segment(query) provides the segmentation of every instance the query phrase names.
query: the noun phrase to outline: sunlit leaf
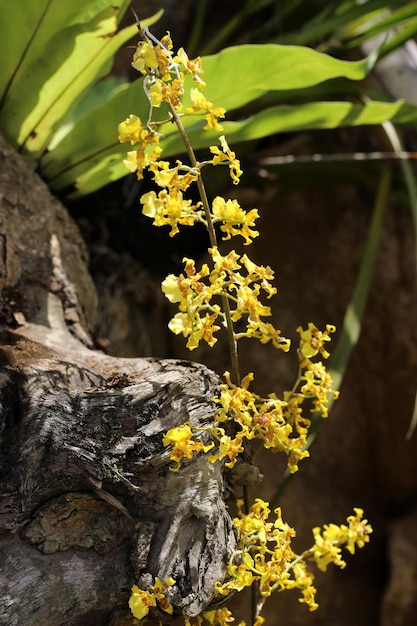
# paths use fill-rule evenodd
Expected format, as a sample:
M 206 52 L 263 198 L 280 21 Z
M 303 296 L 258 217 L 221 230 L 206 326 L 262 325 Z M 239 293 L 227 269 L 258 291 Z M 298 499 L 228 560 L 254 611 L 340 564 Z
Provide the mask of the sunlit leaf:
M 40 169 L 42 174 L 54 188 L 61 188 L 70 185 L 84 171 L 95 165 L 95 160 L 100 160 L 102 155 L 112 150 L 125 158 L 126 151 L 130 148 L 126 144 L 122 145 L 118 142 L 117 125 L 131 113 L 135 111 L 145 119 L 149 113 L 149 102 L 144 92 L 141 78 L 134 83 L 116 88 L 106 101 L 101 101 L 83 117 L 54 149 L 53 152 L 45 154 L 40 161 Z
M 285 46 L 270 44 L 263 45 L 246 45 L 230 47 L 215 55 L 203 58 L 204 78 L 208 85 L 204 95 L 215 104 L 224 107 L 228 110 L 234 110 L 254 100 L 269 91 L 284 91 L 307 88 L 337 77 L 344 77 L 353 80 L 360 80 L 364 78 L 375 63 L 375 56 L 356 62 L 342 61 L 308 48 L 296 46 Z M 189 104 L 189 98 L 184 98 L 185 105 Z
M 118 32 L 118 23 L 129 4 L 129 0 L 71 0 L 64 2 L 57 0 L 38 1 L 22 0 L 15 2 L 0 0 L 1 24 L 6 24 L 1 33 L 0 46 L 5 62 L 5 71 L 1 73 L 0 84 L 3 89 L 0 114 L 0 123 L 8 140 L 17 147 L 21 147 L 35 161 L 45 149 L 54 135 L 54 144 L 68 132 L 71 123 L 76 123 L 75 110 L 80 114 L 77 103 L 85 92 L 102 76 L 110 71 L 115 52 L 138 31 L 135 24 Z M 149 25 L 160 17 L 160 12 L 143 22 Z
M 0 0 L 1 29 L 0 46 L 0 56 L 2 60 L 2 70 L 0 74 L 0 90 L 3 100 L 7 98 L 9 90 L 25 80 L 28 65 L 35 59 L 40 59 L 47 44 L 50 40 L 51 36 L 61 29 L 70 27 L 85 20 L 91 19 L 93 5 L 96 13 L 110 6 L 111 2 L 107 0 L 101 0 L 93 4 L 82 0 L 73 0 L 65 2 L 54 0 L 22 0 L 18 1 L 8 0 Z
M 282 132 L 318 129 L 328 129 L 346 126 L 378 125 L 386 121 L 404 125 L 417 131 L 417 107 L 409 103 L 398 101 L 393 103 L 381 102 L 371 102 L 362 105 L 345 102 L 317 102 L 291 106 L 281 105 L 264 110 L 247 119 L 235 122 L 224 122 L 224 131 L 231 144 L 260 138 Z M 126 175 L 126 170 L 122 162 L 129 147 L 118 143 L 115 134 L 107 144 L 102 143 L 98 151 L 92 153 L 86 140 L 83 160 L 79 163 L 74 163 L 59 175 L 58 170 L 59 166 L 52 157 L 48 160 L 49 166 L 44 173 L 56 172 L 50 181 L 50 185 L 57 189 L 70 186 L 75 183 L 79 194 L 88 193 L 98 188 L 99 182 L 104 180 L 107 172 L 109 182 Z M 218 133 L 202 130 L 203 123 L 187 125 L 187 133 L 195 150 L 218 142 Z M 185 152 L 182 141 L 172 124 L 166 124 L 161 129 L 164 135 L 161 144 L 164 149 L 164 156 L 168 157 Z M 71 142 L 74 138 L 70 136 L 56 149 L 65 148 L 65 141 Z M 99 134 L 99 117 L 92 132 Z M 126 89 L 119 95 L 126 94 L 132 99 L 131 89 Z M 83 133 L 82 124 L 77 130 L 77 136 L 81 137 Z M 118 106 L 115 106 L 112 112 L 113 117 L 117 115 Z M 88 172 L 93 167 L 94 173 Z M 111 167 L 107 166 L 110 159 Z M 144 108 L 147 103 L 143 101 Z M 88 180 L 88 185 L 83 184 Z
M 256 114 L 243 120 L 223 123 L 224 131 L 231 143 L 236 143 L 256 139 L 277 133 L 316 129 L 328 129 L 346 126 L 377 125 L 389 120 L 395 123 L 407 125 L 411 129 L 417 129 L 417 106 L 403 101 L 398 101 L 393 103 L 383 102 L 370 102 L 366 104 L 355 104 L 348 102 L 315 102 L 296 105 L 280 105 L 263 110 Z M 203 131 L 200 124 L 186 127 L 193 146 L 199 148 L 216 141 L 217 134 L 213 131 Z M 160 130 L 166 135 L 163 144 L 167 154 L 172 154 L 183 150 L 181 139 L 174 134 L 167 125 Z
M 230 110 L 235 109 L 267 93 L 275 91 L 284 92 L 316 85 L 339 76 L 359 80 L 366 75 L 374 60 L 369 58 L 358 62 L 344 62 L 308 49 L 292 46 L 256 45 L 229 48 L 217 54 L 204 59 L 205 77 L 208 83 L 206 97 Z M 109 174 L 109 182 L 126 174 L 120 161 L 127 150 L 117 144 L 116 129 L 119 122 L 133 112 L 146 119 L 148 115 L 149 104 L 139 81 L 119 93 L 115 93 L 103 106 L 80 121 L 74 131 L 68 134 L 61 143 L 55 146 L 54 154 L 41 159 L 41 171 L 55 189 L 67 188 L 77 180 L 77 185 L 88 177 L 91 185 L 92 179 L 87 173 L 91 166 L 101 181 L 108 162 L 104 159 L 101 165 L 96 162 L 100 157 L 113 151 L 114 155 Z M 217 136 L 202 131 L 202 124 L 193 118 L 183 118 L 195 147 L 206 147 Z M 172 124 L 167 124 L 160 130 L 166 137 L 164 143 L 167 156 L 184 151 Z M 253 137 L 269 134 L 268 122 L 260 121 L 263 130 L 255 130 Z M 242 123 L 239 136 L 244 137 L 246 126 L 260 126 L 252 119 Z M 183 99 L 186 108 L 188 95 Z M 232 126 L 234 135 L 238 129 Z
M 116 34 L 117 23 L 114 9 L 109 8 L 96 16 L 89 22 L 72 26 L 56 33 L 47 43 L 43 52 L 43 59 L 36 58 L 28 65 L 25 80 L 18 84 L 14 83 L 5 102 L 1 118 L 8 135 L 15 137 L 19 145 L 24 144 L 26 151 L 37 154 L 45 147 L 52 133 L 61 122 L 63 117 L 90 84 L 109 71 L 113 55 L 122 44 L 136 32 L 135 25 Z

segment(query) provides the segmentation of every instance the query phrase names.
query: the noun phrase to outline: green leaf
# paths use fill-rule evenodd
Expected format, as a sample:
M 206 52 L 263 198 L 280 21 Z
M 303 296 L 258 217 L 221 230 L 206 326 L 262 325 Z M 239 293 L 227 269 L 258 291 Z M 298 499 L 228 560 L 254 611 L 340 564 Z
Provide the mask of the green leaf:
M 224 131 L 230 144 L 261 138 L 275 133 L 317 129 L 329 129 L 344 126 L 375 125 L 390 121 L 417 130 L 417 106 L 401 101 L 392 103 L 380 102 L 371 102 L 361 105 L 344 102 L 327 102 L 309 103 L 296 106 L 281 105 L 264 110 L 249 118 L 238 122 L 224 122 Z M 54 177 L 50 178 L 50 185 L 56 190 L 75 185 L 78 195 L 89 193 L 100 187 L 103 181 L 111 182 L 126 175 L 127 172 L 122 162 L 131 146 L 118 144 L 115 131 L 113 139 L 102 143 L 97 151 L 93 153 L 86 138 L 84 138 L 83 161 L 69 164 L 66 169 L 59 171 L 60 164 L 55 161 L 53 155 L 48 155 L 43 162 L 48 165 L 43 173 L 47 176 L 54 172 Z M 202 130 L 203 123 L 187 123 L 187 133 L 194 148 L 199 149 L 218 143 L 218 132 Z M 181 154 L 185 151 L 181 139 L 174 126 L 170 123 L 160 127 L 164 137 L 161 142 L 164 157 Z M 87 131 L 87 127 L 81 126 L 77 130 L 77 134 L 64 139 L 67 145 L 58 146 L 56 151 L 66 149 L 71 160 L 70 146 L 72 141 L 79 142 Z M 125 107 L 124 114 L 134 102 L 134 95 L 130 88 L 125 88 L 116 98 L 124 101 Z M 97 115 L 97 120 L 90 130 L 99 139 L 101 117 Z M 112 110 L 113 124 L 110 128 L 115 128 L 119 103 L 115 99 Z M 142 110 L 147 104 L 146 100 L 142 100 Z M 90 115 L 89 121 L 94 122 Z
M 233 110 L 269 92 L 283 93 L 316 85 L 340 76 L 357 80 L 364 77 L 373 61 L 369 59 L 357 62 L 344 62 L 306 48 L 272 45 L 246 45 L 227 49 L 204 59 L 205 77 L 208 82 L 206 96 L 216 104 Z M 55 189 L 67 188 L 77 180 L 77 185 L 84 179 L 91 165 L 101 181 L 102 173 L 108 166 L 108 161 L 104 160 L 101 166 L 95 162 L 103 154 L 109 155 L 112 149 L 119 167 L 112 160 L 108 182 L 126 174 L 120 161 L 127 151 L 117 143 L 117 126 L 119 122 L 133 112 L 146 120 L 149 109 L 149 104 L 141 85 L 141 81 L 137 81 L 110 99 L 94 112 L 87 116 L 56 146 L 52 154 L 41 159 L 41 172 Z M 191 138 L 196 148 L 205 147 L 218 139 L 215 133 L 208 134 L 202 131 L 202 123 L 194 117 L 184 117 L 184 123 L 192 134 Z M 167 150 L 167 156 L 184 151 L 180 137 L 170 122 L 161 129 L 166 138 L 163 143 Z M 227 127 L 233 129 L 233 135 L 239 128 L 243 137 L 246 125 L 257 126 L 259 121 L 263 130 L 255 131 L 256 136 L 264 136 L 269 133 L 268 123 L 259 118 L 252 119 L 248 122 L 238 123 L 239 127 L 227 122 Z M 184 97 L 184 107 L 191 103 L 188 97 Z M 185 93 L 193 85 L 189 82 Z M 230 89 L 231 84 L 235 85 L 234 89 Z
M 344 3 L 336 10 L 327 16 L 325 12 L 316 16 L 316 18 L 304 24 L 301 29 L 278 36 L 277 39 L 280 43 L 295 43 L 301 45 L 306 45 L 322 40 L 328 36 L 337 38 L 339 28 L 342 32 L 346 29 L 349 29 L 352 23 L 360 18 L 364 19 L 379 9 L 388 9 L 402 3 L 402 0 L 367 0 L 366 2 Z
M 340 389 L 346 368 L 353 350 L 357 343 L 361 332 L 362 322 L 368 299 L 370 287 L 381 236 L 384 213 L 389 199 L 392 174 L 391 170 L 384 169 L 381 176 L 370 225 L 365 249 L 362 258 L 356 284 L 349 303 L 345 312 L 343 323 L 337 342 L 336 347 L 330 359 L 329 370 L 333 380 L 335 389 Z
M 64 2 L 57 0 L 0 0 L 1 31 L 0 44 L 0 56 L 2 60 L 2 70 L 0 74 L 0 92 L 4 101 L 12 85 L 17 85 L 24 78 L 27 66 L 31 59 L 40 58 L 45 46 L 50 39 L 52 33 L 83 21 L 89 12 L 89 3 L 84 0 L 72 0 Z M 108 7 L 111 3 L 102 0 L 101 5 L 102 9 Z
M 356 63 L 342 62 L 309 49 L 268 45 L 264 46 L 243 46 L 239 56 L 240 48 L 230 48 L 204 60 L 205 76 L 213 85 L 206 90 L 207 97 L 220 106 L 225 101 L 230 110 L 267 93 L 283 93 L 303 86 L 308 94 L 308 87 L 338 76 L 360 78 L 366 74 L 369 60 Z M 127 175 L 122 161 L 130 147 L 117 142 L 117 124 L 132 112 L 147 120 L 149 105 L 140 80 L 117 91 L 100 107 L 87 114 L 67 136 L 48 154 L 41 161 L 41 173 L 57 191 L 75 185 L 79 194 L 91 192 L 101 185 Z M 315 102 L 296 105 L 279 105 L 265 109 L 244 120 L 223 122 L 224 131 L 231 144 L 260 138 L 276 133 L 344 126 L 373 125 L 389 120 L 417 128 L 417 107 L 401 101 L 396 103 L 372 102 L 362 105 L 349 102 Z M 204 120 L 186 115 L 183 121 L 194 149 L 204 148 L 219 141 L 217 132 L 203 130 Z M 184 147 L 180 136 L 173 123 L 166 123 L 159 128 L 164 137 L 161 143 L 166 157 L 183 153 Z M 247 65 L 249 58 L 258 64 L 259 59 L 274 59 L 274 54 L 279 69 L 274 72 L 249 70 L 242 77 L 236 70 L 237 58 Z M 234 91 L 226 86 L 232 82 L 233 73 L 237 87 Z M 222 79 L 214 80 L 218 74 Z
M 381 58 L 388 56 L 392 52 L 396 50 L 406 43 L 408 40 L 412 39 L 416 36 L 417 32 L 417 18 L 412 20 L 408 20 L 406 27 L 403 28 L 394 34 L 383 46 L 381 50 Z
M 72 185 L 79 176 L 91 167 L 95 167 L 97 161 L 110 151 L 120 155 L 120 162 L 130 148 L 130 144 L 119 144 L 117 129 L 120 122 L 133 112 L 147 119 L 149 112 L 149 102 L 142 86 L 142 78 L 129 85 L 125 84 L 115 89 L 105 102 L 89 111 L 55 147 L 53 151 L 44 155 L 40 161 L 40 171 L 42 176 L 47 179 L 52 188 L 58 189 Z M 111 177 L 108 182 L 116 179 Z M 103 169 L 105 165 L 103 160 Z
M 207 84 L 205 96 L 217 106 L 221 106 L 230 111 L 238 108 L 254 100 L 269 91 L 284 91 L 307 88 L 333 78 L 344 77 L 353 80 L 361 80 L 367 75 L 376 60 L 375 56 L 356 62 L 342 61 L 308 48 L 296 46 L 285 46 L 273 44 L 247 45 L 230 47 L 215 55 L 203 58 L 204 79 Z M 186 94 L 192 85 L 191 78 L 186 84 Z M 184 97 L 184 105 L 189 106 L 190 102 L 189 97 Z
M 111 148 L 98 154 L 93 156 L 88 162 L 89 168 L 79 166 L 70 171 L 71 176 L 68 179 L 69 185 L 66 195 L 69 199 L 74 199 L 83 195 L 87 195 L 114 181 L 119 179 L 128 173 L 122 161 L 126 158 L 126 146 L 117 146 L 117 148 Z M 52 190 L 56 188 L 61 189 L 60 182 L 66 179 L 62 178 L 57 181 L 52 181 L 51 186 Z
M 388 121 L 399 124 L 403 124 L 412 129 L 417 129 L 417 106 L 400 100 L 394 103 L 382 102 L 370 102 L 366 104 L 355 104 L 348 102 L 316 102 L 297 105 L 278 105 L 264 110 L 246 119 L 240 121 L 223 123 L 224 132 L 230 144 L 257 139 L 277 133 L 299 131 L 315 129 L 330 129 L 345 126 L 376 125 Z M 213 131 L 202 131 L 202 124 L 186 125 L 191 143 L 195 149 L 202 148 L 213 143 L 217 143 L 218 134 Z M 164 154 L 168 155 L 183 152 L 181 138 L 167 125 L 160 128 L 166 139 L 161 144 L 164 148 Z
M 60 144 L 65 136 L 70 133 L 81 119 L 96 109 L 98 105 L 108 101 L 119 88 L 126 84 L 126 80 L 121 77 L 117 77 L 110 75 L 94 84 L 85 92 L 80 100 L 69 110 L 67 114 L 62 120 L 58 129 L 48 143 L 48 153 L 53 152 L 56 146 Z M 78 158 L 75 151 L 72 158 Z M 73 150 L 76 151 L 76 145 Z
M 359 45 L 370 38 L 382 33 L 386 33 L 389 29 L 398 28 L 403 25 L 406 26 L 410 24 L 410 20 L 415 20 L 417 15 L 417 2 L 411 2 L 411 3 L 394 11 L 387 13 L 382 10 L 380 14 L 380 19 L 362 20 L 359 26 L 353 29 L 354 35 L 351 36 L 346 43 L 348 47 L 354 47 Z
M 9 137 L 16 138 L 18 145 L 24 144 L 25 150 L 36 156 L 45 148 L 49 139 L 61 122 L 63 117 L 90 84 L 109 71 L 113 55 L 120 46 L 136 32 L 136 27 L 132 26 L 116 34 L 117 25 L 116 16 L 116 7 L 105 9 L 87 23 L 79 24 L 55 32 L 43 48 L 41 58 L 35 57 L 25 65 L 24 80 L 13 84 L 4 105 L 1 120 Z
M 0 83 L 3 88 L 0 117 L 0 123 L 9 141 L 17 147 L 22 147 L 35 161 L 48 145 L 53 137 L 53 146 L 69 131 L 83 112 L 76 104 L 89 89 L 98 94 L 92 87 L 96 81 L 110 70 L 114 54 L 118 48 L 138 31 L 135 24 L 117 33 L 117 25 L 129 4 L 129 0 L 69 0 L 63 3 L 59 0 L 21 0 L 14 2 L 0 0 L 0 47 L 6 60 L 6 71 L 1 74 Z M 159 12 L 143 21 L 143 25 L 150 25 L 157 21 L 163 12 Z

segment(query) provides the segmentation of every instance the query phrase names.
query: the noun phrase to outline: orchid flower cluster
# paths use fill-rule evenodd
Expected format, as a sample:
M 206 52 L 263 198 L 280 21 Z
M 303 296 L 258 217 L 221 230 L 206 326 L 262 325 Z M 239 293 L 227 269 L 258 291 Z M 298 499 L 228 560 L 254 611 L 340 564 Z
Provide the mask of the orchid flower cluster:
M 193 350 L 204 340 L 210 347 L 217 343 L 219 331 L 226 328 L 231 358 L 231 371 L 224 374 L 225 381 L 214 399 L 217 405 L 213 427 L 207 429 L 212 441 L 206 445 L 189 422 L 167 431 L 162 443 L 169 448 L 173 471 L 179 471 L 183 460 L 204 453 L 212 463 L 221 462 L 231 469 L 252 440 L 259 440 L 266 449 L 287 454 L 289 472 L 297 472 L 299 460 L 308 456 L 307 437 L 311 422 L 304 411 L 319 412 L 326 418 L 329 396 L 338 397 L 322 359 L 330 356 L 325 347 L 336 328 L 328 324 L 323 332 L 313 324 L 297 329 L 300 337 L 298 350 L 299 372 L 293 388 L 278 398 L 274 393 L 261 397 L 249 389 L 254 377 L 252 372 L 240 377 L 237 349 L 239 340 L 244 337 L 257 339 L 287 353 L 291 344 L 268 319 L 272 309 L 262 302 L 262 296 L 268 300 L 276 294 L 273 270 L 235 252 L 221 253 L 218 236 L 225 240 L 240 236 L 248 246 L 259 234 L 255 227 L 258 210 L 244 210 L 236 200 L 217 196 L 210 202 L 207 196 L 202 175 L 203 167 L 227 165 L 233 184 L 238 184 L 242 173 L 239 161 L 222 133 L 225 109 L 214 105 L 203 94 L 205 86 L 201 59 L 190 60 L 182 47 L 175 55 L 169 33 L 159 41 L 149 31 L 138 26 L 141 37 L 134 54 L 132 66 L 144 76 L 143 84 L 150 104 L 150 114 L 145 122 L 133 114 L 118 125 L 119 141 L 130 142 L 134 149 L 128 152 L 124 165 L 141 179 L 145 168 L 150 171 L 160 191 L 149 191 L 141 196 L 142 211 L 157 226 L 170 226 L 170 237 L 178 233 L 180 227 L 203 223 L 207 229 L 210 240 L 210 261 L 197 268 L 194 259 L 184 258 L 184 271 L 178 276 L 171 274 L 162 282 L 162 290 L 170 302 L 178 305 L 178 311 L 168 324 L 171 331 L 186 337 L 188 349 Z M 234 523 L 239 539 L 239 551 L 231 557 L 228 569 L 229 581 L 216 585 L 216 594 L 225 595 L 256 583 L 260 593 L 259 610 L 252 625 L 260 626 L 263 622 L 260 612 L 264 599 L 276 590 L 299 588 L 302 594 L 301 600 L 313 610 L 317 607 L 312 574 L 307 570 L 306 560 L 313 559 L 322 570 L 331 562 L 344 568 L 340 547 L 344 545 L 352 552 L 369 540 L 370 527 L 358 508 L 348 520 L 348 526 L 331 525 L 313 530 L 315 542 L 311 549 L 298 556 L 292 551 L 291 540 L 296 532 L 282 521 L 280 509 L 275 509 L 275 523 L 268 522 L 270 512 L 267 503 L 259 500 L 245 513 L 241 507 Z M 176 581 L 156 579 L 153 586 L 145 591 L 133 586 L 130 607 L 135 617 L 143 619 L 157 602 L 160 609 L 172 614 L 172 608 L 164 592 Z M 154 109 L 167 110 L 167 120 L 176 124 L 188 154 L 189 164 L 178 160 L 173 164 L 163 159 L 159 128 L 162 122 L 154 120 Z M 206 129 L 213 129 L 219 133 L 219 144 L 210 147 L 210 158 L 198 162 L 182 121 L 187 116 L 204 117 Z M 205 623 L 221 626 L 235 620 L 227 608 L 219 608 L 195 619 L 196 626 Z M 192 185 L 198 188 L 199 201 L 192 201 L 186 194 Z M 194 86 L 184 93 L 190 77 Z M 190 618 L 184 616 L 185 626 L 191 626 Z M 184 94 L 191 104 L 183 107 Z
M 243 501 L 238 501 L 238 516 L 234 521 L 239 537 L 239 549 L 232 556 L 229 564 L 230 580 L 216 585 L 217 593 L 226 595 L 232 591 L 240 591 L 244 588 L 257 583 L 259 587 L 258 616 L 266 599 L 275 591 L 295 588 L 301 590 L 302 595 L 299 601 L 306 604 L 312 612 L 319 607 L 315 599 L 316 590 L 313 584 L 314 577 L 307 567 L 307 561 L 313 560 L 321 571 L 325 571 L 331 562 L 343 569 L 347 563 L 342 559 L 341 546 L 345 547 L 353 555 L 356 547 L 362 548 L 369 540 L 369 535 L 372 531 L 367 519 L 363 520 L 363 509 L 354 508 L 354 515 L 347 517 L 347 524 L 338 525 L 334 524 L 325 525 L 323 530 L 318 527 L 313 529 L 314 545 L 300 555 L 296 555 L 291 546 L 292 538 L 296 535 L 295 530 L 282 520 L 280 507 L 274 510 L 275 519 L 273 523 L 268 520 L 271 512 L 266 502 L 258 498 L 246 515 L 243 511 Z
M 275 522 L 268 521 L 271 513 L 267 503 L 257 498 L 246 515 L 243 511 L 243 500 L 237 500 L 238 515 L 233 521 L 239 537 L 238 549 L 231 555 L 228 569 L 230 577 L 228 581 L 215 584 L 216 593 L 223 595 L 240 591 L 257 583 L 259 592 L 256 618 L 252 626 L 260 626 L 266 621 L 260 614 L 265 600 L 275 591 L 297 589 L 301 591 L 300 603 L 305 603 L 311 612 L 318 608 L 313 574 L 306 565 L 312 560 L 321 571 L 326 571 L 329 564 L 333 563 L 343 569 L 346 565 L 341 548 L 345 547 L 351 555 L 368 543 L 372 528 L 366 519 L 363 519 L 363 509 L 354 508 L 354 514 L 347 517 L 346 524 L 326 524 L 323 529 L 316 527 L 312 530 L 314 541 L 312 546 L 298 556 L 290 546 L 296 531 L 283 521 L 280 507 L 274 510 Z M 151 590 L 143 591 L 134 585 L 129 603 L 134 616 L 140 619 L 148 614 L 149 609 L 159 603 L 159 608 L 169 614 L 173 614 L 173 608 L 163 592 L 176 582 L 171 578 L 162 582 L 157 578 Z M 206 612 L 192 620 L 185 615 L 184 626 L 200 626 L 204 625 L 225 626 L 234 621 L 233 615 L 227 607 Z M 237 626 L 246 626 L 244 621 Z

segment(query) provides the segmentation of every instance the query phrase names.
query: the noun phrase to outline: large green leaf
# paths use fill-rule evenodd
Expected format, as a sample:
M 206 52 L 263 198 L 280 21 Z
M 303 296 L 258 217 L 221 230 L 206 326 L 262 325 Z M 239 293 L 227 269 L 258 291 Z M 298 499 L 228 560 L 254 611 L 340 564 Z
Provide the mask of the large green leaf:
M 64 2 L 60 0 L 0 0 L 1 31 L 0 44 L 0 56 L 2 60 L 2 70 L 0 74 L 0 92 L 3 102 L 13 84 L 18 84 L 24 78 L 28 60 L 41 57 L 44 47 L 56 31 L 83 21 L 85 16 L 91 13 L 91 5 L 85 0 L 68 0 Z M 103 0 L 94 4 L 95 8 L 101 4 L 102 9 L 110 6 L 110 2 Z
M 100 161 L 102 155 L 110 150 L 120 154 L 120 159 L 125 157 L 126 152 L 129 148 L 127 144 L 121 145 L 118 141 L 117 125 L 132 112 L 138 112 L 145 120 L 149 112 L 149 103 L 142 86 L 142 80 L 140 79 L 129 85 L 123 85 L 116 88 L 106 101 L 101 101 L 101 105 L 91 109 L 55 147 L 53 151 L 44 155 L 40 161 L 40 172 L 54 188 L 60 188 L 68 186 L 84 171 L 95 165 L 96 160 Z
M 227 48 L 215 55 L 203 58 L 204 76 L 207 85 L 205 96 L 217 106 L 221 106 L 229 110 L 234 110 L 270 91 L 286 91 L 306 88 L 337 77 L 343 77 L 353 80 L 361 80 L 366 76 L 376 61 L 376 54 L 363 60 L 355 62 L 342 61 L 308 48 L 297 46 L 286 46 L 271 44 L 263 45 L 244 45 Z M 184 104 L 189 105 L 189 97 L 184 97 Z M 187 83 L 188 88 L 192 86 L 191 78 Z
M 347 102 L 316 102 L 297 105 L 278 105 L 264 110 L 246 119 L 240 121 L 223 123 L 224 131 L 230 143 L 236 143 L 256 139 L 277 133 L 317 129 L 330 129 L 345 126 L 376 125 L 388 121 L 401 124 L 405 124 L 412 129 L 417 129 L 417 106 L 402 101 L 392 103 L 384 102 L 370 102 L 364 105 Z M 201 126 L 194 125 L 186 128 L 193 148 L 201 148 L 216 141 L 217 134 L 213 131 L 202 131 Z M 161 132 L 166 135 L 163 144 L 166 155 L 183 151 L 182 139 L 167 125 L 161 128 Z
M 52 133 L 61 122 L 64 115 L 74 104 L 86 88 L 95 80 L 109 70 L 112 57 L 121 44 L 134 35 L 136 28 L 132 26 L 116 34 L 117 18 L 120 6 L 108 6 L 88 20 L 84 14 L 82 22 L 60 29 L 55 21 L 49 33 L 44 33 L 45 27 L 52 20 L 51 11 L 47 12 L 17 72 L 5 99 L 1 117 L 1 122 L 9 139 L 20 145 L 25 143 L 25 150 L 36 156 L 44 149 Z M 109 0 L 103 1 L 94 4 L 95 9 L 110 4 Z M 85 12 L 89 15 L 91 11 L 91 2 L 88 6 L 84 3 Z M 56 6 L 57 2 L 51 2 L 51 6 Z M 39 38 L 42 44 L 39 50 Z M 82 19 L 78 13 L 77 20 Z
M 236 143 L 260 138 L 274 133 L 316 129 L 329 129 L 344 126 L 377 125 L 387 121 L 405 125 L 413 130 L 417 130 L 417 106 L 401 101 L 393 103 L 373 102 L 362 105 L 345 102 L 322 102 L 291 106 L 281 105 L 264 110 L 249 118 L 238 122 L 224 122 L 224 131 L 230 143 Z M 111 182 L 127 174 L 122 161 L 130 147 L 125 144 L 121 145 L 114 139 L 95 153 L 88 152 L 88 142 L 86 141 L 83 161 L 69 165 L 65 171 L 57 172 L 58 164 L 49 158 L 49 172 L 56 171 L 55 176 L 50 179 L 51 188 L 60 189 L 75 185 L 78 195 L 89 193 L 100 187 L 106 181 Z M 165 157 L 183 153 L 184 149 L 181 139 L 172 124 L 167 124 L 160 129 L 164 132 L 164 138 L 161 143 Z M 218 134 L 213 131 L 202 131 L 202 124 L 195 124 L 186 128 L 191 142 L 195 149 L 204 148 L 211 144 L 218 144 Z M 99 133 L 99 116 L 97 126 L 92 132 Z M 76 132 L 82 134 L 82 126 Z M 66 140 L 73 141 L 70 135 Z
M 294 46 L 264 45 L 246 45 L 226 49 L 218 54 L 204 59 L 205 77 L 208 84 L 205 95 L 217 105 L 233 110 L 269 92 L 290 92 L 316 85 L 340 76 L 356 80 L 363 78 L 374 61 L 369 59 L 357 62 L 344 62 L 308 49 Z M 53 187 L 59 189 L 70 186 L 76 181 L 86 190 L 83 182 L 88 178 L 91 183 L 94 178 L 104 180 L 103 173 L 108 166 L 111 170 L 109 182 L 125 174 L 121 161 L 126 152 L 126 147 L 118 146 L 116 129 L 119 122 L 133 111 L 144 119 L 148 116 L 149 105 L 139 80 L 125 89 L 116 93 L 101 107 L 84 117 L 54 150 L 53 155 L 47 155 L 41 161 L 41 171 Z M 196 148 L 206 146 L 216 138 L 209 135 L 201 130 L 202 125 L 193 118 L 185 117 L 183 122 L 190 130 Z M 164 142 L 170 154 L 183 151 L 178 134 L 172 124 L 168 124 L 161 129 L 166 138 Z M 185 108 L 190 103 L 188 95 L 183 98 Z M 101 164 L 97 162 L 104 153 L 107 157 Z M 87 173 L 90 168 L 94 168 L 94 176 Z M 191 81 L 187 84 L 186 95 L 192 85 Z M 109 165 L 110 154 L 113 150 L 114 157 Z
M 378 102 L 372 101 L 365 104 L 355 104 L 348 102 L 315 102 L 296 105 L 278 105 L 264 110 L 244 120 L 223 123 L 224 131 L 231 143 L 237 143 L 260 138 L 282 132 L 290 132 L 317 129 L 329 129 L 346 126 L 378 125 L 388 121 L 406 126 L 413 130 L 417 130 L 417 106 L 404 101 L 388 102 Z M 194 148 L 202 148 L 216 141 L 218 134 L 213 131 L 203 131 L 200 126 L 195 125 L 186 129 Z M 167 126 L 163 126 L 160 131 L 165 133 L 165 139 L 162 143 L 166 154 L 170 155 L 180 151 L 184 151 L 180 138 Z

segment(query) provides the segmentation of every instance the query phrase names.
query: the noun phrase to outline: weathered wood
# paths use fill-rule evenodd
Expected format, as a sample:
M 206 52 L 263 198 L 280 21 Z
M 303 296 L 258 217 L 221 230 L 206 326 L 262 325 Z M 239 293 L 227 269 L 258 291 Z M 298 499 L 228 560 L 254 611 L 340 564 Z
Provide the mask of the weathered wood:
M 201 429 L 212 423 L 217 377 L 202 365 L 173 360 L 116 358 L 91 349 L 95 315 L 95 292 L 87 270 L 85 249 L 77 230 L 63 208 L 10 148 L 1 141 L 0 208 L 2 250 L 0 284 L 2 290 L 0 388 L 0 626 L 18 626 L 108 624 L 115 609 L 126 607 L 131 585 L 136 581 L 145 588 L 157 576 L 162 579 L 172 576 L 177 583 L 166 592 L 177 614 L 196 615 L 211 604 L 214 594 L 214 582 L 225 577 L 226 563 L 235 547 L 235 537 L 225 503 L 225 486 L 221 464 L 211 464 L 205 455 L 196 457 L 177 472 L 170 471 L 169 451 L 161 443 L 166 430 L 187 420 Z M 207 442 L 208 434 L 201 430 L 201 439 Z

